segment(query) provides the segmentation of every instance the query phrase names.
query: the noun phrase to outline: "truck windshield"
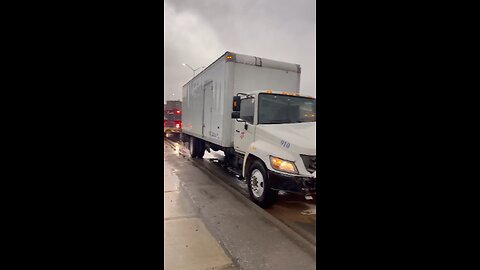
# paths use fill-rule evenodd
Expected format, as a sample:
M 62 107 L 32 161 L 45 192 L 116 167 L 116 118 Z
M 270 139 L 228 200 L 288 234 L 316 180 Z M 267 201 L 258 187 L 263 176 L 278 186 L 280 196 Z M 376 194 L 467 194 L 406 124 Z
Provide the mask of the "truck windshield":
M 267 94 L 259 94 L 258 123 L 261 124 L 278 124 L 289 123 L 312 122 L 316 122 L 316 99 L 304 97 L 283 95 Z

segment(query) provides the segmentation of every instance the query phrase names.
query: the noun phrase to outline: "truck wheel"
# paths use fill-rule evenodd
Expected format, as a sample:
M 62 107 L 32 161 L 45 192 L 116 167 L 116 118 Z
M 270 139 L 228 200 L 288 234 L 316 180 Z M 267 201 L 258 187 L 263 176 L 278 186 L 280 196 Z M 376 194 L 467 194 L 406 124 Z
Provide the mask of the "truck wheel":
M 255 203 L 263 208 L 267 208 L 274 204 L 276 200 L 278 195 L 278 191 L 271 190 L 267 173 L 267 169 L 265 167 L 260 161 L 256 160 L 252 164 L 248 170 L 248 174 L 246 178 L 249 194 L 251 198 Z
M 182 133 L 180 133 L 180 140 L 183 142 L 188 142 L 188 138 L 189 139 L 186 134 Z
M 190 137 L 189 144 L 190 156 L 191 158 L 195 158 L 198 154 L 197 139 L 195 137 L 191 136 Z
M 198 149 L 197 158 L 202 159 L 204 155 L 205 151 L 205 142 L 203 140 L 197 139 L 197 147 Z

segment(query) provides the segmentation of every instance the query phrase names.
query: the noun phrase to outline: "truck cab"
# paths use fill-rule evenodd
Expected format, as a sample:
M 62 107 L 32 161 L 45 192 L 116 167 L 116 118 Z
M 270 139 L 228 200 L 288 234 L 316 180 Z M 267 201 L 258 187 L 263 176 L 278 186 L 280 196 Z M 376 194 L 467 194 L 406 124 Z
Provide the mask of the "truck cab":
M 274 92 L 269 90 L 246 93 L 240 93 L 233 97 L 233 107 L 232 118 L 234 154 L 233 164 L 241 165 L 241 171 L 246 180 L 250 195 L 255 202 L 261 206 L 265 207 L 274 203 L 280 190 L 303 194 L 308 198 L 316 192 L 316 98 L 301 96 L 297 93 L 281 92 Z

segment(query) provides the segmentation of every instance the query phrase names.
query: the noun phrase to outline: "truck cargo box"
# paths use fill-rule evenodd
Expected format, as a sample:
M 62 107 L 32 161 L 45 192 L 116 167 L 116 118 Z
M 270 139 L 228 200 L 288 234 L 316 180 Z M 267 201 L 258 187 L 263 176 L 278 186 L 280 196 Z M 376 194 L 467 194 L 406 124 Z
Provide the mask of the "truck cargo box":
M 301 69 L 299 65 L 266 59 L 258 57 L 239 54 L 231 52 L 227 52 L 183 86 L 182 93 L 182 107 L 183 133 L 196 137 L 208 142 L 224 147 L 233 147 L 233 133 L 231 116 L 232 110 L 232 97 L 238 93 L 270 89 L 276 91 L 283 91 L 299 93 Z

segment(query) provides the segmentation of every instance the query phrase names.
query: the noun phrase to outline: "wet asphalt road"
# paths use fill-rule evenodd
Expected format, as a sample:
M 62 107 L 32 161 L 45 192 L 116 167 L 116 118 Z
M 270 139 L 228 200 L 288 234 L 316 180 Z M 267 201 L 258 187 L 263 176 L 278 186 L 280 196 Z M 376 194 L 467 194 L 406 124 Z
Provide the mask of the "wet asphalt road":
M 275 205 L 270 208 L 264 210 L 266 211 L 289 227 L 313 245 L 316 245 L 316 197 L 312 200 L 307 200 L 302 196 L 291 194 L 282 194 L 279 198 Z M 212 151 L 211 153 L 206 152 L 204 156 L 204 161 L 202 165 L 208 170 L 230 186 L 249 199 L 247 187 L 245 182 L 235 177 L 233 173 L 222 167 L 223 156 L 221 151 L 217 152 Z M 188 157 L 189 151 L 174 137 L 164 141 L 180 154 Z
M 221 172 L 220 168 L 206 159 L 191 159 L 179 154 L 185 149 L 172 150 L 170 144 L 164 143 L 164 169 L 170 173 L 165 175 L 166 179 L 177 180 L 178 194 L 183 194 L 184 201 L 177 201 L 165 196 L 166 203 L 175 208 L 185 205 L 191 205 L 189 217 L 196 216 L 205 224 L 205 228 L 217 242 L 231 261 L 234 269 L 251 270 L 265 270 L 316 269 L 316 247 L 286 225 L 253 203 L 224 180 L 217 172 Z M 185 245 L 180 245 L 179 251 L 184 251 L 191 248 Z M 178 252 L 177 257 L 183 261 L 185 252 Z M 173 236 L 171 244 L 178 244 L 179 238 Z M 185 241 L 198 240 L 197 237 L 186 237 Z M 200 253 L 193 252 L 198 256 L 203 257 Z M 198 231 L 189 231 L 195 235 Z

